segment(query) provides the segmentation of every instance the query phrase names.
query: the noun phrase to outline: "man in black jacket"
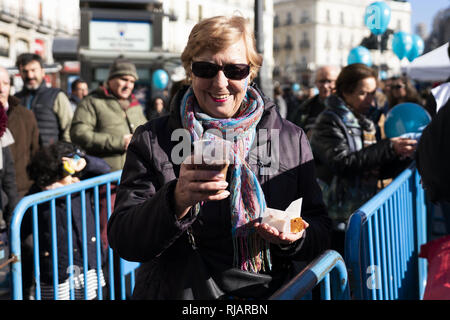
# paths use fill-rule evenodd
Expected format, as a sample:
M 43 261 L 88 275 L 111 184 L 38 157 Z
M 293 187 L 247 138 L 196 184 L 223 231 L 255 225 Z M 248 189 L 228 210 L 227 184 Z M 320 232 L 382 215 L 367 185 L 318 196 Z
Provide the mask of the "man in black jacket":
M 30 53 L 23 53 L 17 59 L 16 64 L 24 83 L 24 88 L 14 96 L 19 98 L 21 104 L 34 112 L 38 125 L 41 145 L 48 145 L 54 142 L 61 140 L 70 142 L 70 135 L 69 131 L 73 114 L 70 102 L 66 94 L 60 88 L 48 88 L 44 79 L 45 75 L 42 58 L 39 55 Z

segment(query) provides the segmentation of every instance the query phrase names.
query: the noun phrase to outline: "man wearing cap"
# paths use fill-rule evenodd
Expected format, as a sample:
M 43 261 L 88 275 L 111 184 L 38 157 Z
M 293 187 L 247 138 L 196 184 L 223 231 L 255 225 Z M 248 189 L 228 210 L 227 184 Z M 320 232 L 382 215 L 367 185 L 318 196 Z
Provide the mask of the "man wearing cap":
M 93 91 L 81 101 L 76 110 L 73 118 L 70 132 L 70 136 L 73 142 L 82 148 L 89 154 L 104 159 L 111 167 L 112 171 L 121 170 L 124 165 L 127 147 L 136 128 L 147 121 L 142 107 L 132 93 L 135 81 L 139 78 L 134 64 L 122 58 L 118 58 L 112 63 L 107 81 Z

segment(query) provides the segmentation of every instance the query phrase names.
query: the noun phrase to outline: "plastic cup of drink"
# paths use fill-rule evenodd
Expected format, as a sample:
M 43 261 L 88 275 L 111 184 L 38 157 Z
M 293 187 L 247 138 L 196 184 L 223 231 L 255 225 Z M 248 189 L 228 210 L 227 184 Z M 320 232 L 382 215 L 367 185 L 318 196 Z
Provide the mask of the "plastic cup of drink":
M 231 163 L 231 149 L 232 145 L 229 141 L 223 140 L 206 140 L 202 139 L 194 142 L 194 168 L 197 170 L 208 170 L 215 171 L 219 172 L 223 174 L 223 180 L 227 180 L 226 179 L 228 168 Z M 225 190 L 221 190 L 218 192 L 222 192 Z

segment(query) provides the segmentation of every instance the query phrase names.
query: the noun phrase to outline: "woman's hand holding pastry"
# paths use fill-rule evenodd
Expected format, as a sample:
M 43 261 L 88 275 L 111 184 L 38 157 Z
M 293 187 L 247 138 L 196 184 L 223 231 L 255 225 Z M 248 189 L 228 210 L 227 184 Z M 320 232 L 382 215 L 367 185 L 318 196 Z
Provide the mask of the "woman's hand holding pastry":
M 290 244 L 298 240 L 304 236 L 305 230 L 309 225 L 305 220 L 303 220 L 304 224 L 304 229 L 299 232 L 295 233 L 286 233 L 280 232 L 275 228 L 265 223 L 255 223 L 254 227 L 255 227 L 259 235 L 264 239 L 272 243 L 277 244 L 283 244 L 285 245 Z

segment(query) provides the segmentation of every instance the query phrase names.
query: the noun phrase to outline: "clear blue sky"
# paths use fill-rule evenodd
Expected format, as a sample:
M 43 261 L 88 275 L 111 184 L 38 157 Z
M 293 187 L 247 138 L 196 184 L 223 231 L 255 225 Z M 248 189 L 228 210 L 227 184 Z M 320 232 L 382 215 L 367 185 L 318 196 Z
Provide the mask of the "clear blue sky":
M 415 24 L 422 22 L 426 23 L 427 27 L 427 34 L 431 33 L 432 29 L 432 22 L 434 17 L 437 12 L 443 9 L 450 7 L 450 0 L 409 0 L 411 5 L 412 15 L 412 25 L 411 23 L 412 30 L 410 31 L 415 32 Z

